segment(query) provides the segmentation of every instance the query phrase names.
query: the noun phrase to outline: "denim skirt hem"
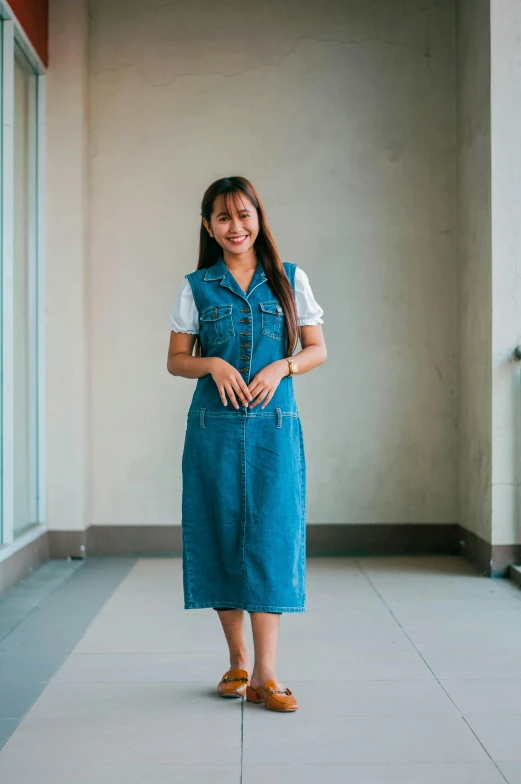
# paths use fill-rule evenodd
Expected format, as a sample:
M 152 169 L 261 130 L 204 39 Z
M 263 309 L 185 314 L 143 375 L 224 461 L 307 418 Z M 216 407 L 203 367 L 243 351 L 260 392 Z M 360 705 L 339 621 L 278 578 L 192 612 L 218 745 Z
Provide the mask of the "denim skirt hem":
M 184 609 L 194 609 L 213 608 L 214 606 L 224 607 L 228 606 L 233 609 L 242 609 L 248 612 L 271 612 L 275 613 L 288 612 L 306 612 L 306 606 L 298 607 L 268 606 L 258 605 L 252 605 L 248 604 L 244 605 L 238 605 L 237 603 L 225 602 L 189 602 L 184 604 Z

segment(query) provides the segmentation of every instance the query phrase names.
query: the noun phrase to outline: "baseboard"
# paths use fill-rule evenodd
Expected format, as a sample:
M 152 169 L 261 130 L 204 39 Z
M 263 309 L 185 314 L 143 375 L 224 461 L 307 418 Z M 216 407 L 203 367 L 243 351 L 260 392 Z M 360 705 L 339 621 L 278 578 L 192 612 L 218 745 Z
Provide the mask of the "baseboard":
M 84 558 L 86 555 L 86 550 L 87 532 L 76 530 L 72 531 L 62 530 L 50 530 L 48 533 L 50 558 L 58 559 L 61 558 Z
M 369 554 L 434 553 L 457 553 L 458 543 L 457 526 L 450 524 L 360 524 L 309 524 L 306 529 L 307 556 L 323 556 Z M 136 555 L 182 555 L 181 526 L 110 526 L 92 525 L 87 532 L 87 554 Z
M 493 545 L 474 533 L 458 525 L 458 532 L 461 555 L 467 559 L 481 574 L 492 577 L 510 577 L 510 564 L 521 563 L 521 545 L 517 544 L 507 545 Z
M 512 576 L 509 572 L 511 564 L 521 564 L 521 545 L 493 545 L 458 524 L 320 524 L 308 523 L 306 530 L 307 552 L 308 557 L 329 556 L 443 554 L 463 555 L 481 574 L 493 577 Z M 47 531 L 40 537 L 17 551 L 0 563 L 0 595 L 26 576 L 33 570 L 50 558 L 84 558 L 90 555 L 165 557 L 182 557 L 181 525 L 156 526 L 92 525 L 85 531 Z
M 458 554 L 457 526 L 453 524 L 335 524 L 311 524 L 306 525 L 307 556 L 336 556 L 411 554 Z
M 140 525 L 136 526 L 126 525 L 92 525 L 87 529 L 86 544 L 87 554 L 105 555 L 146 556 L 182 556 L 182 551 L 181 525 L 162 526 L 158 525 Z
M 521 562 L 521 545 L 492 545 L 458 524 L 398 524 L 324 524 L 308 523 L 306 529 L 307 556 L 336 556 L 415 554 L 458 554 L 470 561 L 480 573 L 495 577 L 507 575 L 510 564 Z M 115 526 L 91 525 L 85 535 L 86 553 L 105 555 L 182 556 L 181 526 Z
M 22 546 L 0 562 L 0 596 L 5 593 L 16 584 L 29 575 L 40 566 L 49 560 L 49 549 L 48 532 L 44 531 L 40 536 L 32 541 Z
M 511 580 L 521 587 L 521 565 L 511 565 L 509 569 L 509 575 Z

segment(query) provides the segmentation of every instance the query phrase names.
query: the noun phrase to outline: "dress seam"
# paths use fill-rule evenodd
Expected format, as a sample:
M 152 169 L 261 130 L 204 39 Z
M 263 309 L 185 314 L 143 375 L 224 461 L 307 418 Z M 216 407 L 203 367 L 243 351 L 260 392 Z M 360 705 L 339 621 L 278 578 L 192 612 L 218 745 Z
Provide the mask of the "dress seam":
M 243 604 L 246 604 L 246 595 L 247 591 L 246 584 L 246 574 L 245 551 L 246 526 L 247 506 L 247 478 L 246 455 L 246 419 L 245 417 L 243 427 L 243 446 L 242 450 L 243 472 L 243 495 L 244 513 L 243 524 L 242 547 L 242 561 L 243 583 Z

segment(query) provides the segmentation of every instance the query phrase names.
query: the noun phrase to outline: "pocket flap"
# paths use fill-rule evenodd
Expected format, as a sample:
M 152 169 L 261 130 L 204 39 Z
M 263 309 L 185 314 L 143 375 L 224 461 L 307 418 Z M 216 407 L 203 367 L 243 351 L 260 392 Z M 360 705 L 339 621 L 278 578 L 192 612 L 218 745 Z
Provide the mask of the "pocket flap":
M 222 305 L 218 306 L 213 306 L 207 309 L 200 315 L 200 319 L 204 321 L 215 321 L 230 315 L 232 311 L 232 305 Z
M 280 304 L 276 301 L 271 301 L 269 302 L 261 302 L 260 307 L 262 311 L 271 314 L 279 316 L 283 316 L 284 314 L 283 310 Z

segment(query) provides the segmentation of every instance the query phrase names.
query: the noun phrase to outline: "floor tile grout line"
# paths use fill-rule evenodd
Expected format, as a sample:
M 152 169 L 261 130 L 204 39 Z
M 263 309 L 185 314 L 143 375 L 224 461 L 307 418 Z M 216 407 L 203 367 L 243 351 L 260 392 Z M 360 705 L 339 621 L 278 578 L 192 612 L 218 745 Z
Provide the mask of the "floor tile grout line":
M 243 760 L 244 738 L 244 707 L 245 699 L 244 695 L 241 699 L 241 732 L 240 755 L 240 779 L 239 784 L 242 784 L 243 780 Z
M 208 686 L 214 682 L 209 680 L 205 681 L 198 680 L 160 681 L 138 681 L 134 680 L 124 681 L 119 680 L 101 681 L 91 681 L 81 680 L 77 681 L 67 680 L 57 680 L 53 679 L 52 681 L 34 681 L 35 683 L 74 684 L 92 685 L 94 684 L 105 685 L 109 684 L 122 685 L 136 684 L 137 685 L 146 685 L 150 684 L 161 685 L 182 683 L 183 684 L 197 684 L 206 683 Z M 338 683 L 336 682 L 345 683 L 375 682 L 384 683 L 389 682 L 428 683 L 432 683 L 432 678 L 416 678 L 412 679 L 408 678 L 333 678 L 324 682 Z M 304 679 L 300 678 L 292 680 L 295 683 L 315 683 L 317 679 Z M 504 681 L 521 680 L 521 678 L 505 678 L 503 679 L 484 679 L 487 680 L 500 680 Z M 476 680 L 481 681 L 482 679 L 471 678 L 467 679 L 454 678 L 450 679 L 446 678 L 442 680 Z
M 365 719 L 369 720 L 378 719 L 437 719 L 435 720 L 446 718 L 445 714 L 427 713 L 405 713 L 401 714 L 383 713 L 339 714 L 316 714 L 308 712 L 307 718 L 332 720 L 343 719 Z M 93 713 L 87 714 L 51 716 L 47 715 L 23 717 L 24 721 L 32 722 L 39 721 L 54 721 L 94 719 L 97 714 Z M 184 721 L 199 721 L 203 719 L 212 719 L 219 720 L 224 717 L 220 714 L 210 715 L 203 713 L 199 715 L 193 715 L 187 716 L 182 714 L 161 716 L 161 720 L 174 721 L 180 720 Z M 519 717 L 521 713 L 472 713 L 471 715 L 478 717 L 500 716 Z M 21 721 L 19 717 L 0 717 L 0 721 Z M 140 714 L 140 718 L 147 719 L 156 719 L 155 715 Z M 242 727 L 241 725 L 241 744 L 243 740 Z M 241 766 L 243 756 L 241 745 Z M 118 714 L 113 715 L 116 719 Z
M 452 703 L 463 720 L 503 779 L 508 784 L 508 780 L 496 763 L 483 743 L 468 722 L 429 664 L 410 636 L 387 603 L 382 595 L 366 572 L 359 560 L 360 559 L 356 559 L 357 564 L 366 580 L 376 594 L 395 622 L 409 640 L 420 657 L 450 701 Z
M 48 681 L 35 681 L 35 683 L 64 685 L 83 685 L 87 686 L 98 685 L 144 685 L 153 684 L 157 685 L 176 684 L 184 684 L 191 683 L 200 684 L 200 681 L 138 681 L 134 680 L 124 681 L 119 680 L 99 681 L 85 680 L 75 681 L 56 679 L 54 677 Z M 433 678 L 373 678 L 365 677 L 363 678 L 342 678 L 321 679 L 321 681 L 329 683 L 363 683 L 367 682 L 388 683 L 431 683 Z M 460 682 L 485 681 L 494 683 L 518 681 L 521 680 L 520 678 L 443 678 L 442 681 Z M 316 679 L 301 679 L 293 681 L 295 683 L 315 683 Z M 441 684 L 441 682 L 435 675 L 434 679 Z M 521 710 L 519 714 L 511 714 L 514 715 L 521 715 Z

